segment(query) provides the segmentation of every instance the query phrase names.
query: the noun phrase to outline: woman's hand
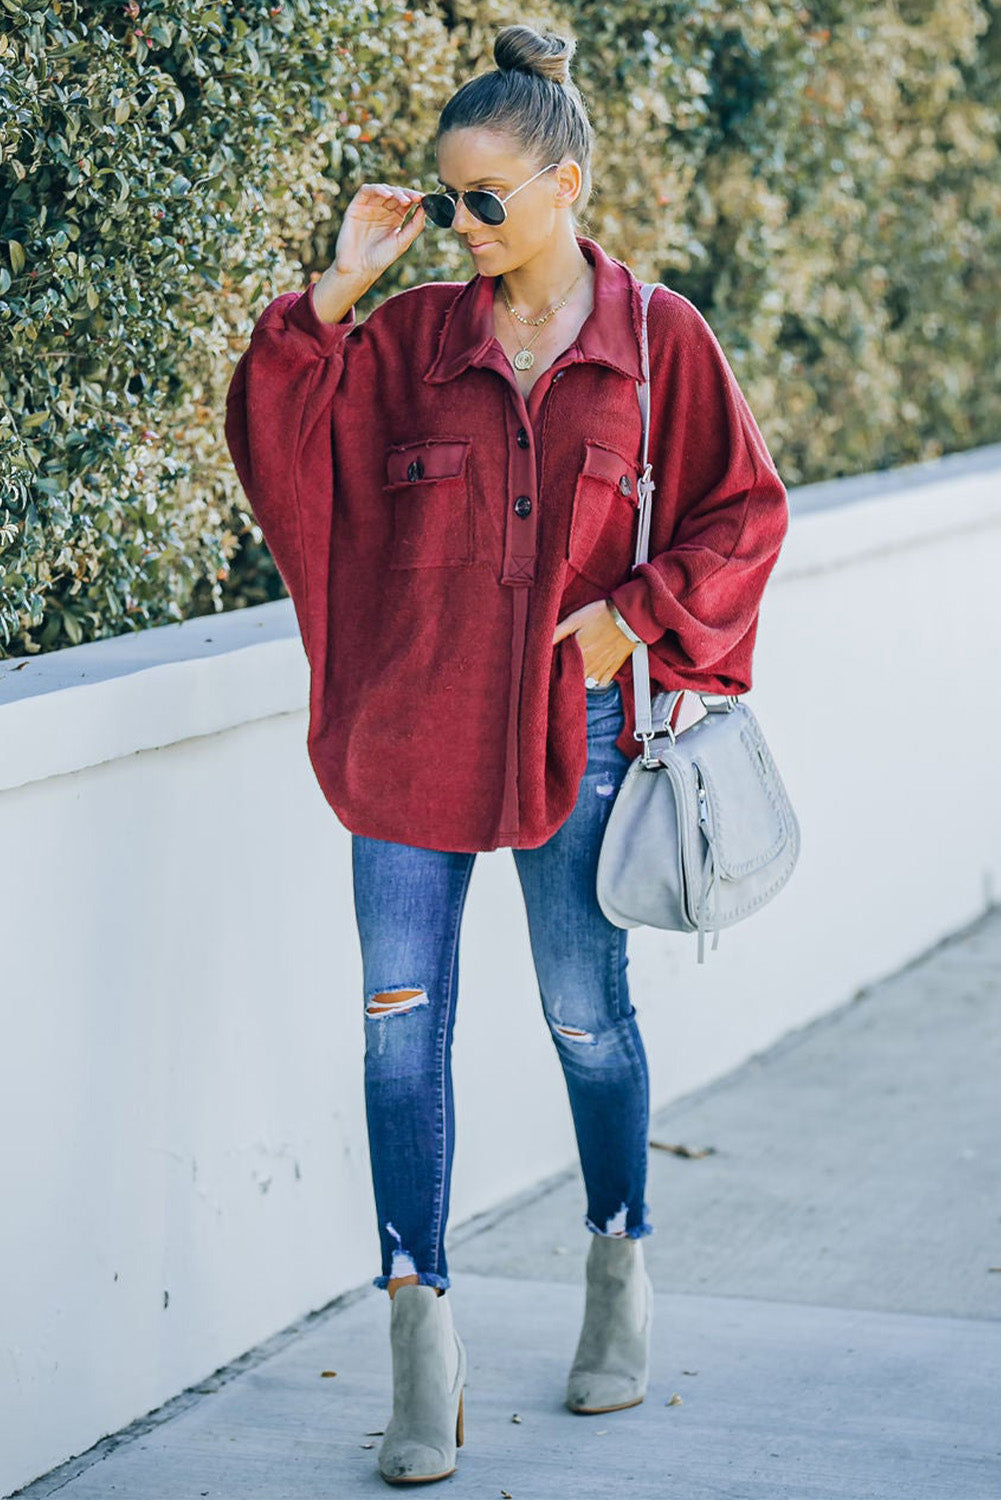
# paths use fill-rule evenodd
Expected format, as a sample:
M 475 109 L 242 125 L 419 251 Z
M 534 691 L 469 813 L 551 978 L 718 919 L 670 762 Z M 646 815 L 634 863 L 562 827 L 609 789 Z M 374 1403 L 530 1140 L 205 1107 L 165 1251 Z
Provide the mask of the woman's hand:
M 620 630 L 605 599 L 599 599 L 577 609 L 560 621 L 556 628 L 553 639 L 554 645 L 565 636 L 575 632 L 583 655 L 585 675 L 596 679 L 599 686 L 604 687 L 610 683 L 615 673 L 637 645 Z
M 336 243 L 334 266 L 342 276 L 373 282 L 410 246 L 424 227 L 426 216 L 419 202 L 424 195 L 421 191 L 382 183 L 365 183 L 360 186 L 347 206 Z M 416 205 L 416 209 L 409 221 L 404 223 L 405 216 Z

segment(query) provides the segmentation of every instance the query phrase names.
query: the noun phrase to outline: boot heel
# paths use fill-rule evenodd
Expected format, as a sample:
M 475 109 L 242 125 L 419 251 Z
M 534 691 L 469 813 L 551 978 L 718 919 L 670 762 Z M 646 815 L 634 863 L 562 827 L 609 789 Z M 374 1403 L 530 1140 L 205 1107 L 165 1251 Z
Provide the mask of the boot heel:
M 464 1392 L 460 1392 L 457 1415 L 456 1436 L 456 1446 L 461 1447 L 464 1442 L 464 1415 L 463 1402 Z

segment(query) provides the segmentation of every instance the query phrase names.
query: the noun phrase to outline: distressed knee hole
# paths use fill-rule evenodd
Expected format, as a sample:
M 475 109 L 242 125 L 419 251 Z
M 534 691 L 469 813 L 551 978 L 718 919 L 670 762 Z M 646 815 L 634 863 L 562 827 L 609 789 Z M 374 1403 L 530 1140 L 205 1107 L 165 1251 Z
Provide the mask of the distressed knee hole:
M 558 1023 L 554 1023 L 554 1030 L 560 1035 L 570 1040 L 586 1043 L 594 1042 L 595 1039 L 592 1033 L 582 1029 L 565 1026 Z
M 366 1014 L 373 1017 L 385 1015 L 400 1014 L 429 1003 L 429 998 L 424 990 L 418 989 L 401 989 L 399 990 L 379 993 L 370 998 L 366 1006 Z

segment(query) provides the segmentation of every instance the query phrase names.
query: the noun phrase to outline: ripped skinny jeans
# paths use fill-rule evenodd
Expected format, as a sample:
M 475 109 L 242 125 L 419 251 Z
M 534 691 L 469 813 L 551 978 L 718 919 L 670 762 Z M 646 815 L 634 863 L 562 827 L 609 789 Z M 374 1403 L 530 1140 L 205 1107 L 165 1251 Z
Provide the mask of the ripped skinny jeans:
M 356 919 L 361 940 L 365 1010 L 364 1086 L 371 1167 L 381 1251 L 381 1272 L 372 1283 L 385 1289 L 391 1279 L 416 1273 L 420 1284 L 451 1286 L 444 1247 L 455 1133 L 451 1052 L 457 998 L 459 932 L 475 853 L 439 851 L 352 834 L 352 864 Z M 621 690 L 615 681 L 606 688 L 587 689 L 587 763 L 574 810 L 547 842 L 533 849 L 512 849 L 527 912 L 530 942 L 544 1014 L 565 1078 L 586 1194 L 585 1226 L 591 1233 L 638 1237 L 652 1232 L 645 1195 L 649 1122 L 649 1086 L 647 1061 L 627 983 L 626 931 L 608 922 L 595 897 L 597 859 L 611 804 L 630 762 L 614 743 L 623 723 Z

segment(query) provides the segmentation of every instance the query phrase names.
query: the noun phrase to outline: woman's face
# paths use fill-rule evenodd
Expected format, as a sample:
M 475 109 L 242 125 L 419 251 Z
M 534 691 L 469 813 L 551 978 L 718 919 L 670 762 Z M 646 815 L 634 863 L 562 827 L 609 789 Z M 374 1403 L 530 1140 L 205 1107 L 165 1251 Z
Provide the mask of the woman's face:
M 569 161 L 528 181 L 545 163 L 532 162 L 517 150 L 508 136 L 483 129 L 465 128 L 449 131 L 440 137 L 436 153 L 440 183 L 454 192 L 483 187 L 503 197 L 528 182 L 505 206 L 508 215 L 500 226 L 488 225 L 473 215 L 459 196 L 451 229 L 468 247 L 476 270 L 482 275 L 497 276 L 520 265 L 542 251 L 569 214 L 571 204 L 579 191 L 581 174 L 577 162 Z

